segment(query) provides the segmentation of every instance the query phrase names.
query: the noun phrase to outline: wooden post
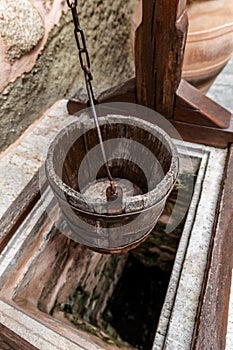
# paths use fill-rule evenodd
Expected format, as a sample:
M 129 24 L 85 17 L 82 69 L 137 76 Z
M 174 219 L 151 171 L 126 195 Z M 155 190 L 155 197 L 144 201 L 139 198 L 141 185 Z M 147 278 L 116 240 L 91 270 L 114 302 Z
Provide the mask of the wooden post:
M 138 103 L 156 110 L 169 119 L 173 116 L 174 107 L 175 93 L 179 85 L 181 78 L 182 67 L 188 24 L 188 19 L 186 9 L 186 0 L 143 0 L 142 22 L 136 33 L 135 52 L 136 79 L 137 97 Z
M 136 78 L 110 89 L 99 96 L 98 100 L 100 103 L 111 102 L 124 102 L 139 103 L 159 112 L 165 117 L 169 118 L 180 134 L 182 138 L 188 141 L 196 142 L 218 147 L 224 147 L 233 142 L 233 127 L 232 116 L 230 112 L 208 98 L 200 91 L 192 86 L 181 78 L 183 59 L 188 26 L 188 21 L 186 9 L 186 0 L 142 0 L 142 22 L 136 32 L 135 45 L 135 58 Z M 78 97 L 70 100 L 68 104 L 68 110 L 70 114 L 73 114 L 86 106 L 83 100 Z

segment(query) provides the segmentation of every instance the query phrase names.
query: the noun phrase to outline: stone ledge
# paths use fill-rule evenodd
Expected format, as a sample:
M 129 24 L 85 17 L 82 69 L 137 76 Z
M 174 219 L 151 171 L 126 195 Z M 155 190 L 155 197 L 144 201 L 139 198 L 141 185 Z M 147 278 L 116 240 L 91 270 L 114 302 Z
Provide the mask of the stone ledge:
M 227 151 L 184 142 L 180 143 L 176 142 L 180 153 L 184 147 L 188 150 L 190 156 L 200 158 L 201 164 L 196 183 L 194 194 L 178 250 L 174 267 L 158 328 L 153 349 L 176 349 L 189 350 L 192 338 L 192 332 L 195 324 L 195 320 L 207 257 L 220 185 Z M 3 202 L 1 208 L 1 215 L 8 208 L 11 202 L 20 192 L 43 162 L 46 150 L 51 139 L 59 130 L 77 117 L 67 115 L 65 99 L 57 103 L 37 122 L 29 128 L 19 140 L 0 156 L 0 170 L 6 168 L 1 188 L 3 196 Z M 50 328 L 45 334 L 38 322 L 31 323 L 31 317 L 27 316 L 27 323 L 26 328 L 18 325 L 17 320 L 18 314 L 14 313 L 14 308 L 1 300 L 0 306 L 4 311 L 2 322 L 11 329 L 17 329 L 17 333 L 25 337 L 35 345 L 41 344 L 41 349 L 46 349 L 54 335 Z M 0 273 L 6 273 L 6 269 L 12 269 L 17 263 L 17 258 L 20 254 L 19 249 L 27 238 L 25 226 L 8 244 L 3 252 Z M 59 335 L 60 341 L 65 341 L 64 335 Z M 34 338 L 36 328 L 39 334 Z M 41 339 L 41 331 L 45 338 Z M 28 230 L 29 234 L 31 225 L 29 224 Z M 74 349 L 79 349 L 77 344 Z M 44 340 L 48 343 L 42 344 Z
M 53 137 L 57 134 L 60 129 L 77 118 L 69 115 L 66 109 L 67 100 L 61 100 L 53 105 L 42 117 L 28 128 L 17 141 L 13 144 L 5 151 L 0 154 L 0 195 L 1 199 L 0 208 L 0 218 L 13 201 L 19 194 L 30 180 L 35 173 L 39 168 L 45 159 L 47 148 Z

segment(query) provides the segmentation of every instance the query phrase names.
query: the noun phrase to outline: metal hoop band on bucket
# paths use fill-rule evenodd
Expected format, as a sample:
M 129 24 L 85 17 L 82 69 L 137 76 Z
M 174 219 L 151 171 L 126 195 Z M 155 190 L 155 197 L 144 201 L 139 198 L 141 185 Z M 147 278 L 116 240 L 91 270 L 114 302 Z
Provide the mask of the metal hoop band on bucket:
M 104 169 L 100 170 L 103 163 L 98 162 L 98 139 L 96 135 L 94 121 L 90 120 L 82 124 L 78 121 L 69 125 L 60 132 L 50 146 L 46 162 L 46 171 L 49 182 L 70 227 L 72 231 L 72 238 L 81 243 L 95 250 L 112 253 L 121 252 L 141 241 L 155 225 L 164 207 L 166 199 L 176 180 L 178 173 L 178 157 L 176 149 L 168 135 L 157 126 L 134 117 L 126 117 L 118 115 L 99 118 L 100 125 L 104 143 L 106 143 L 107 159 L 112 172 L 117 177 L 127 179 L 142 189 L 142 194 L 129 197 L 123 197 L 122 204 L 122 214 L 114 215 L 109 215 L 106 201 L 102 202 L 95 198 L 88 198 L 81 192 L 83 188 L 98 177 L 105 177 Z M 84 143 L 85 139 L 88 146 L 88 153 Z M 141 170 L 146 175 L 141 177 Z

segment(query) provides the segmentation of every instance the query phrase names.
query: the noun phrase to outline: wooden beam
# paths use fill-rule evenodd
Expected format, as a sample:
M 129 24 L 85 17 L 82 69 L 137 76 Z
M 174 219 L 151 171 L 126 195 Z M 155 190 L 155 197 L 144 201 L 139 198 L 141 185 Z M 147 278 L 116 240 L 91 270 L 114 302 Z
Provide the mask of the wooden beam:
M 233 143 L 233 120 L 229 128 L 223 129 L 212 127 L 201 126 L 196 124 L 192 124 L 188 122 L 187 123 L 178 121 L 171 121 L 183 139 L 183 140 L 211 146 L 216 147 L 222 148 L 226 148 L 230 143 Z
M 194 333 L 192 349 L 211 349 L 216 350 L 221 349 L 225 349 L 225 345 L 227 328 L 228 312 L 233 262 L 233 256 L 232 252 L 233 242 L 233 208 L 232 204 L 233 192 L 232 181 L 233 183 L 233 147 L 231 145 L 225 175 L 223 193 L 220 205 L 217 224 L 212 244 L 212 250 L 210 251 L 209 264 L 207 271 L 207 277 L 197 320 L 196 329 Z
M 181 77 L 183 58 L 188 26 L 188 19 L 186 9 L 186 0 L 172 0 L 167 1 L 161 0 L 143 0 L 142 21 L 136 32 L 135 49 L 136 82 L 137 90 L 137 99 L 138 103 L 156 110 L 164 116 L 171 119 L 173 115 L 175 93 L 180 83 Z
M 207 121 L 203 121 L 203 124 L 207 123 L 208 110 L 203 102 L 203 106 L 199 102 L 199 111 L 195 112 L 190 105 L 188 109 L 182 110 L 183 121 L 176 120 L 179 112 L 181 106 L 178 102 L 175 108 L 176 119 L 174 120 L 170 120 L 184 140 L 203 144 L 211 146 L 223 148 L 227 147 L 229 143 L 233 143 L 233 117 L 228 128 L 223 129 L 213 126 L 201 125 L 195 124 L 195 119 L 193 116 L 193 112 L 205 117 Z M 125 83 L 108 90 L 98 96 L 98 101 L 102 103 L 111 102 L 124 102 L 135 103 L 135 79 L 131 79 Z M 70 114 L 74 114 L 82 109 L 86 108 L 86 102 L 83 98 L 79 99 L 78 96 L 68 101 L 67 107 Z M 220 114 L 223 108 L 218 105 L 215 108 L 215 116 L 218 120 L 217 110 Z M 215 103 L 210 100 L 207 101 L 211 104 Z M 121 114 L 125 114 L 123 110 Z M 202 117 L 200 117 L 200 121 L 202 121 Z M 210 120 L 208 125 L 211 125 Z M 141 116 L 142 120 L 143 116 Z
M 12 331 L 8 328 L 1 324 L 0 325 L 0 344 L 1 348 L 0 349 L 19 350 L 37 350 L 39 349 L 35 347 L 22 338 L 14 332 Z
M 224 129 L 229 127 L 231 118 L 231 113 L 227 110 L 204 95 L 197 89 L 184 80 L 181 80 L 179 87 L 176 92 L 176 100 L 174 114 L 174 119 L 178 121 L 182 121 L 188 123 L 201 125 L 206 126 L 224 128 Z
M 122 102 L 127 102 L 136 103 L 136 93 L 135 78 L 133 78 L 123 83 L 109 89 L 99 94 L 96 98 L 98 102 L 99 103 Z M 77 94 L 67 102 L 67 107 L 69 114 L 73 115 L 77 113 L 81 110 L 87 108 L 87 96 L 84 98 Z
M 40 171 L 38 171 L 31 180 L 26 186 L 15 200 L 1 218 L 0 223 L 0 253 L 12 237 L 17 229 L 23 221 L 40 197 L 40 192 L 43 186 L 45 186 L 46 180 L 45 178 L 39 180 Z M 40 189 L 39 183 L 42 187 Z

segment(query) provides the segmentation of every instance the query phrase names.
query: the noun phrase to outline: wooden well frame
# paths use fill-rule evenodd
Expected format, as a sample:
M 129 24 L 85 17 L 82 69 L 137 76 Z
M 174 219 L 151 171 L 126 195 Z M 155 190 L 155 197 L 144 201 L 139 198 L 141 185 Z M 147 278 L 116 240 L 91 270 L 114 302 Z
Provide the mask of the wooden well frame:
M 143 21 L 136 34 L 136 48 L 135 52 L 136 72 L 136 77 L 99 95 L 99 102 L 131 102 L 145 105 L 157 111 L 168 118 L 185 140 L 212 146 L 228 149 L 227 160 L 224 169 L 224 179 L 219 190 L 218 203 L 208 254 L 205 272 L 191 348 L 198 349 L 212 348 L 217 350 L 225 348 L 225 337 L 227 329 L 227 322 L 229 299 L 231 283 L 231 273 L 233 266 L 233 257 L 231 249 L 233 245 L 233 209 L 232 204 L 233 190 L 232 186 L 233 168 L 233 123 L 232 114 L 208 98 L 181 78 L 181 72 L 188 25 L 188 20 L 186 8 L 186 0 L 143 0 Z M 14 209 L 7 212 L 1 222 L 1 250 L 3 250 L 18 228 L 37 201 L 40 196 L 36 176 L 30 183 L 14 204 Z M 2 337 L 9 340 L 19 349 L 36 349 L 33 345 L 26 342 L 22 335 L 13 333 L 11 329 L 2 324 L 0 328 Z M 85 102 L 76 97 L 67 102 L 70 115 L 87 106 Z
M 200 317 L 197 323 L 192 348 L 199 349 L 209 348 L 211 343 L 214 349 L 224 349 L 226 339 L 228 310 L 233 260 L 231 249 L 233 245 L 233 209 L 232 205 L 233 191 L 232 185 L 233 177 L 233 117 L 231 113 L 207 97 L 197 89 L 181 78 L 182 66 L 188 27 L 188 18 L 186 6 L 187 0 L 142 0 L 142 22 L 136 31 L 135 48 L 135 65 L 136 77 L 99 95 L 98 102 L 113 102 L 118 101 L 142 104 L 155 110 L 170 120 L 184 140 L 222 148 L 228 148 L 228 158 L 225 169 L 225 178 L 219 196 L 219 205 L 216 215 L 216 224 L 213 233 L 213 240 L 210 248 L 205 282 L 203 286 L 203 293 L 199 307 Z M 68 102 L 69 113 L 74 114 L 85 106 L 85 102 L 77 96 Z

